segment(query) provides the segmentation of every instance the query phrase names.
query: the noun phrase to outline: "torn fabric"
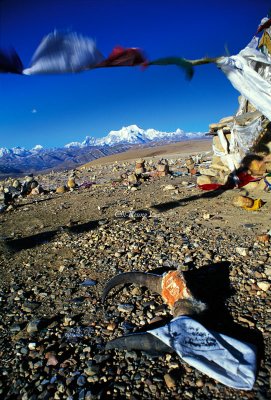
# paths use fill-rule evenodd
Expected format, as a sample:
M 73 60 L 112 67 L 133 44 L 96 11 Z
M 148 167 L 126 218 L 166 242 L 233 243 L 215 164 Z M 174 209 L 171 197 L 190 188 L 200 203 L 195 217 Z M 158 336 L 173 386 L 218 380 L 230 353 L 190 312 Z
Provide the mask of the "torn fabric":
M 240 149 L 243 155 L 243 156 L 250 150 L 251 150 L 256 141 L 260 134 L 263 130 L 262 121 L 263 117 L 261 115 L 252 121 L 246 125 L 240 125 L 236 120 L 231 127 L 231 131 L 233 135 L 235 144 L 233 142 L 231 150 L 236 150 L 236 148 Z
M 148 331 L 150 333 L 172 348 L 182 359 L 190 365 L 227 386 L 238 389 L 247 390 L 251 390 L 254 384 L 256 375 L 256 350 L 254 346 L 245 342 L 240 341 L 225 335 L 207 329 L 198 322 L 187 316 L 182 316 L 174 319 L 169 323 L 162 327 Z
M 98 63 L 102 61 L 104 57 L 96 47 L 95 43 L 92 39 L 79 35 L 76 33 L 60 33 L 55 31 L 44 38 L 37 49 L 32 59 L 30 68 L 24 69 L 22 73 L 28 75 L 39 74 L 43 74 L 77 72 L 92 68 Z

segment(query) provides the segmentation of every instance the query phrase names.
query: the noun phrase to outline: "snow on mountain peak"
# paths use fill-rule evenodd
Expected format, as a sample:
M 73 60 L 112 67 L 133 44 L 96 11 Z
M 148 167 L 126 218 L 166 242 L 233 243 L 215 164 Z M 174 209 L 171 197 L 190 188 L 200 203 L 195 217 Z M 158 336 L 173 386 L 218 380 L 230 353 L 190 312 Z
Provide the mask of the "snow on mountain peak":
M 24 156 L 30 153 L 29 150 L 26 149 L 22 147 L 17 146 L 11 149 L 11 153 L 14 155 L 20 156 Z
M 152 141 L 174 141 L 189 140 L 198 138 L 202 138 L 204 134 L 200 132 L 196 133 L 191 132 L 187 133 L 178 128 L 173 132 L 166 132 L 160 131 L 150 128 L 145 130 L 134 124 L 126 127 L 123 127 L 119 130 L 112 130 L 104 137 L 97 139 L 87 135 L 85 139 L 82 143 L 77 141 L 66 144 L 63 148 L 84 148 L 92 146 L 113 146 L 119 144 L 141 144 L 148 143 Z M 0 148 L 0 158 L 7 155 L 12 156 L 25 156 L 38 153 L 40 151 L 44 150 L 41 145 L 36 145 L 31 151 L 20 147 L 16 147 L 11 149 L 4 148 Z
M 77 141 L 73 142 L 71 142 L 65 145 L 64 148 L 80 148 L 84 147 L 82 143 Z
M 32 151 L 38 152 L 39 151 L 43 150 L 43 146 L 39 145 L 34 146 L 31 150 Z
M 114 130 L 110 131 L 108 135 L 102 138 L 97 140 L 97 144 L 100 145 L 114 145 L 120 143 L 128 143 L 132 144 L 139 143 L 143 143 L 145 142 L 144 135 L 144 130 L 140 128 L 136 125 L 131 125 L 127 127 L 123 127 L 119 130 L 115 131 Z
M 82 143 L 83 146 L 92 146 L 96 144 L 96 139 L 90 136 L 86 136 L 85 140 Z
M 11 153 L 11 150 L 5 147 L 1 148 L 0 149 L 0 157 L 4 157 L 2 156 L 7 155 Z
M 127 127 L 123 127 L 117 131 L 110 131 L 108 135 L 100 139 L 95 140 L 97 145 L 107 145 L 111 146 L 120 143 L 138 144 L 143 143 L 147 143 L 151 141 L 172 140 L 177 140 L 193 139 L 198 138 L 204 135 L 201 133 L 186 133 L 182 130 L 178 128 L 175 132 L 166 132 L 158 131 L 152 128 L 144 130 L 136 125 L 131 125 Z

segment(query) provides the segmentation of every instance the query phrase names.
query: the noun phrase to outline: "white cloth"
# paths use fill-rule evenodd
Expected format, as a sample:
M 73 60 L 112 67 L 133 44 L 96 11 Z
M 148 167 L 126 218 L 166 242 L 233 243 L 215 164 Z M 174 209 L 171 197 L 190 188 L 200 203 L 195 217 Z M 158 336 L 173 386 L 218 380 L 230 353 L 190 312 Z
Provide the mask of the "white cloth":
M 97 49 L 95 43 L 92 39 L 79 35 L 76 33 L 60 33 L 55 31 L 44 38 L 37 49 L 32 59 L 30 68 L 24 69 L 22 73 L 28 75 L 39 74 L 76 72 L 93 67 L 104 59 L 101 53 Z
M 187 316 L 182 316 L 174 319 L 168 324 L 160 328 L 148 331 L 151 334 L 158 338 L 176 351 L 182 359 L 195 368 L 222 383 L 230 387 L 245 390 L 251 390 L 255 381 L 256 369 L 256 351 L 253 345 L 240 341 L 214 331 L 208 330 L 198 322 Z
M 262 123 L 262 116 L 260 116 L 246 125 L 245 126 L 241 126 L 237 123 L 235 121 L 231 129 L 234 136 L 239 149 L 243 152 L 244 155 L 251 149 L 256 140 L 259 136 L 263 130 Z
M 271 121 L 271 58 L 258 50 L 257 51 L 258 40 L 255 36 L 250 43 L 237 55 L 229 57 L 220 58 L 217 62 L 218 67 L 221 68 L 234 87 L 252 104 L 265 116 Z

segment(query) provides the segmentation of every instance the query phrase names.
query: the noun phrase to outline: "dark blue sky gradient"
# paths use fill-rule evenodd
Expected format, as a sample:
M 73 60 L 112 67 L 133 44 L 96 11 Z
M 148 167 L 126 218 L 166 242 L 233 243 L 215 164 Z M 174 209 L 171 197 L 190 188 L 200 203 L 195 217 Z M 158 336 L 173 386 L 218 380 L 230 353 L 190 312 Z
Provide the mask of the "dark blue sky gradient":
M 0 147 L 22 146 L 30 148 L 37 144 L 47 147 L 62 146 L 71 141 L 82 141 L 86 135 L 98 137 L 104 136 L 112 129 L 116 130 L 127 125 L 136 124 L 145 129 L 150 128 L 172 131 L 179 127 L 187 131 L 207 131 L 209 124 L 236 111 L 238 94 L 224 75 L 213 65 L 197 67 L 193 81 L 187 81 L 182 71 L 173 66 L 163 67 L 153 66 L 143 71 L 139 68 L 122 68 L 94 70 L 78 74 L 29 76 L 0 75 Z M 143 48 L 149 60 L 167 56 L 179 56 L 189 58 L 224 55 L 226 46 L 231 54 L 236 54 L 251 40 L 261 20 L 271 8 L 271 2 L 263 0 L 214 1 L 148 0 L 19 0 L 0 0 L 0 47 L 12 46 L 17 50 L 26 68 L 42 38 L 54 29 L 75 31 L 95 39 L 99 50 L 107 57 L 115 45 Z

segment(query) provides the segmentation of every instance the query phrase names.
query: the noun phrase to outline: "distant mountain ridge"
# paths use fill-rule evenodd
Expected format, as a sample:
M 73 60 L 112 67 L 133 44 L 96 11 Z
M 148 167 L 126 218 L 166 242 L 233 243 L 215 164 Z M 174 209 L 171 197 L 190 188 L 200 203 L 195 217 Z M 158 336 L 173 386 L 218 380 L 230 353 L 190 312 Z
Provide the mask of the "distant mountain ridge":
M 85 163 L 104 156 L 126 151 L 134 145 L 150 145 L 181 141 L 201 138 L 205 135 L 202 133 L 186 133 L 182 130 L 178 129 L 174 132 L 163 132 L 152 129 L 145 130 L 135 125 L 131 125 L 127 127 L 123 127 L 119 130 L 115 131 L 110 131 L 107 136 L 97 139 L 93 137 L 87 136 L 83 142 L 72 142 L 67 144 L 62 148 L 56 148 L 48 149 L 44 148 L 40 145 L 37 145 L 30 150 L 19 147 L 15 147 L 11 149 L 4 148 L 0 148 L 0 177 L 4 177 L 8 175 L 15 175 L 45 171 L 52 169 L 68 169 L 75 168 Z
M 204 134 L 200 132 L 196 133 L 186 133 L 182 130 L 178 128 L 175 132 L 164 132 L 153 129 L 149 129 L 145 130 L 140 128 L 136 125 L 131 125 L 126 127 L 123 127 L 119 130 L 115 131 L 113 130 L 108 133 L 108 135 L 102 138 L 98 139 L 88 136 L 86 138 L 82 143 L 78 142 L 72 142 L 64 146 L 67 147 L 85 147 L 90 145 L 93 146 L 105 146 L 103 145 L 113 146 L 120 143 L 125 144 L 143 144 L 148 143 L 152 141 L 163 141 L 168 140 L 177 141 L 193 139 L 202 137 Z

